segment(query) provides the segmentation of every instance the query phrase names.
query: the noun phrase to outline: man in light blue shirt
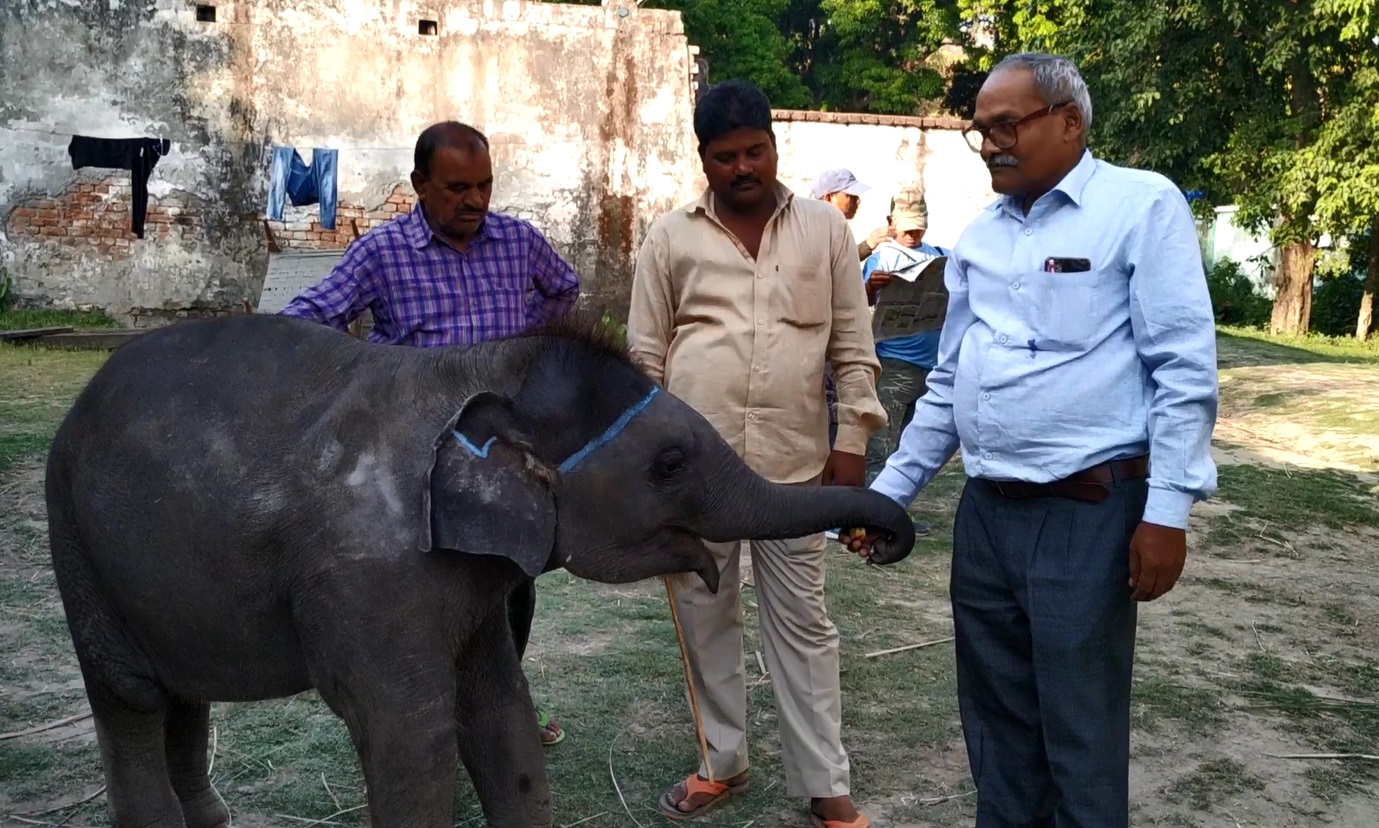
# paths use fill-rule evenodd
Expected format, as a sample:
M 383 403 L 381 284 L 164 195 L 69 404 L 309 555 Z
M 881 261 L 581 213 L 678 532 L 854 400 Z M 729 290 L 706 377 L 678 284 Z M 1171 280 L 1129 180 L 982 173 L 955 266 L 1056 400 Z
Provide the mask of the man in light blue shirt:
M 1213 318 L 1193 219 L 1182 193 L 1161 175 L 1095 160 L 1084 144 L 1093 109 L 1084 83 L 1073 64 L 1053 55 L 1009 56 L 992 71 L 977 97 L 974 119 L 964 135 L 987 163 L 998 199 L 964 231 L 946 265 L 945 280 L 950 296 L 937 364 L 899 447 L 871 487 L 907 505 L 959 448 L 969 477 L 955 519 L 951 582 L 960 713 L 977 795 L 976 827 L 1124 828 L 1127 824 L 1131 686 L 1137 601 L 1154 600 L 1173 588 L 1184 566 L 1189 509 L 1216 489 L 1216 470 L 1209 452 L 1218 396 Z M 848 545 L 865 556 L 868 537 Z

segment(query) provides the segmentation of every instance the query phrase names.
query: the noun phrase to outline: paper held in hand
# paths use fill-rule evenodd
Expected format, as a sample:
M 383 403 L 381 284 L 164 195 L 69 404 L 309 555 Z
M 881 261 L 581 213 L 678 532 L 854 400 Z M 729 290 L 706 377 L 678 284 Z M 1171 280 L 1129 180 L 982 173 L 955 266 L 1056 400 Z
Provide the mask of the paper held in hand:
M 898 338 L 917 333 L 942 329 L 946 315 L 948 295 L 943 279 L 947 256 L 938 256 L 895 271 L 890 282 L 878 292 L 872 318 L 873 336 L 876 341 Z

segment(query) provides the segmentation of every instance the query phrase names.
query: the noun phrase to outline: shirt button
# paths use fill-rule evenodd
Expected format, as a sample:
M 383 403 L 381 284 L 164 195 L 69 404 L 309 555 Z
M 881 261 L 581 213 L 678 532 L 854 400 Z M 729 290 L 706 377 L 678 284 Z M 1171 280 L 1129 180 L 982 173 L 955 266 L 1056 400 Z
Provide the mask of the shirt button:
M 1012 284 L 1012 288 L 1015 290 L 1019 290 L 1020 288 L 1020 282 L 1017 281 Z
M 756 325 L 761 326 L 765 324 L 765 323 L 763 319 L 758 319 Z
M 999 341 L 1004 344 L 1009 341 L 1008 335 L 1003 334 L 999 336 Z
M 988 392 L 984 393 L 983 392 L 982 399 L 985 400 L 990 400 L 992 395 Z
M 1026 236 L 1028 236 L 1032 235 L 1032 229 L 1031 229 L 1026 228 L 1024 232 Z
M 760 373 L 761 369 L 760 366 L 753 366 L 752 368 L 753 372 Z
M 983 458 L 986 459 L 992 459 L 993 456 L 992 453 L 988 451 L 983 453 Z

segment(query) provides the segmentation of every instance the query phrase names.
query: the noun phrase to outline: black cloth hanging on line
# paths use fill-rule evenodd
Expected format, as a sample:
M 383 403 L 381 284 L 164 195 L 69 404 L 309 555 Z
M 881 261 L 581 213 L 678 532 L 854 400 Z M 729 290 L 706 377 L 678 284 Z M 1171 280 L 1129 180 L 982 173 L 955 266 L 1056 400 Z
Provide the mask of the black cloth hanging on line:
M 143 239 L 148 197 L 147 181 L 158 160 L 170 151 L 170 141 L 166 139 L 143 138 L 121 139 L 96 138 L 84 136 L 73 136 L 68 149 L 74 170 L 86 167 L 126 170 L 130 172 L 133 198 L 132 209 L 132 230 L 138 238 Z

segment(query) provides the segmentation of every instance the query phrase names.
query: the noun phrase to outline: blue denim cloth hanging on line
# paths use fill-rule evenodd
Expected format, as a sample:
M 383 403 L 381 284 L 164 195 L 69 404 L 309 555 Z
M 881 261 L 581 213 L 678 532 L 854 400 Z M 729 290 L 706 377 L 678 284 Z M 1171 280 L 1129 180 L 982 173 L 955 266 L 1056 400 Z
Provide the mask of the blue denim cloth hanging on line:
M 293 147 L 274 145 L 273 151 L 268 192 L 267 219 L 282 221 L 285 197 L 294 207 L 319 203 L 320 224 L 323 229 L 334 230 L 336 221 L 337 196 L 336 163 L 338 151 L 333 149 L 313 148 L 312 164 L 308 166 Z

